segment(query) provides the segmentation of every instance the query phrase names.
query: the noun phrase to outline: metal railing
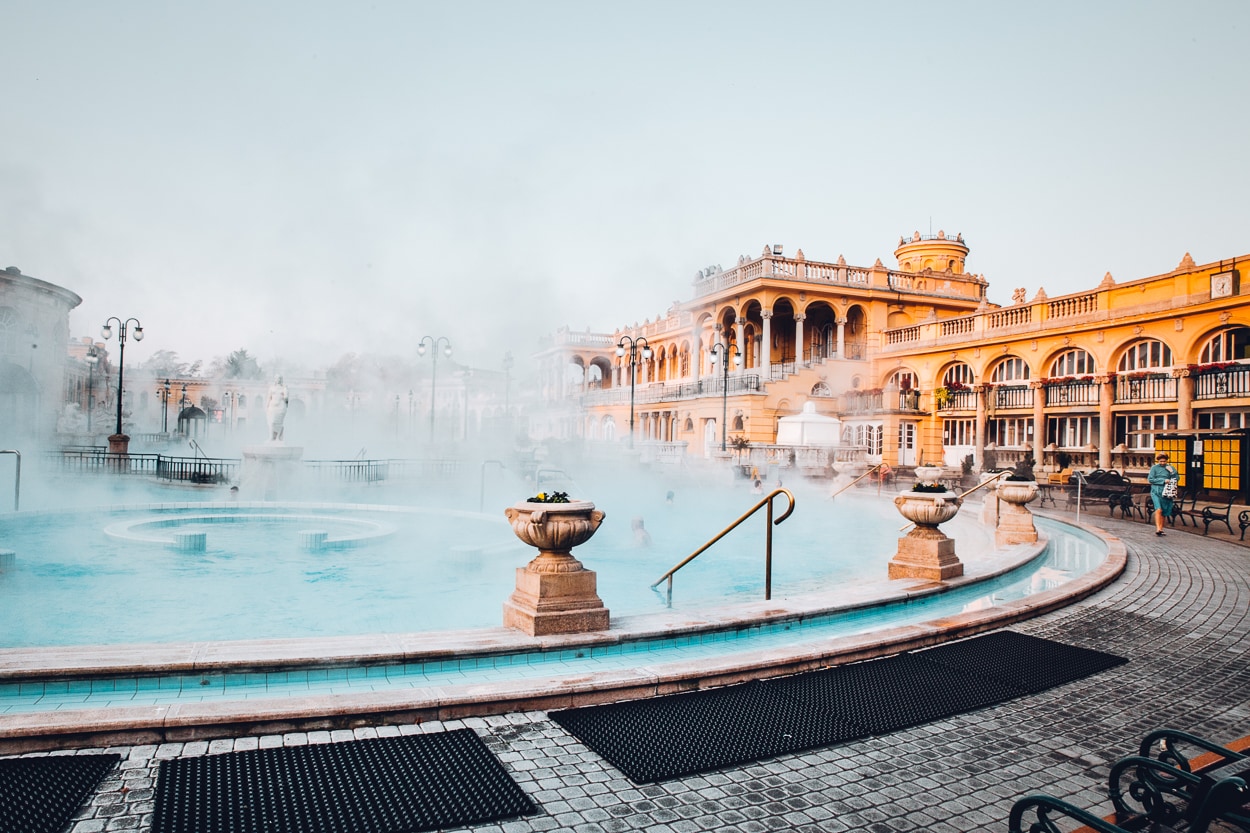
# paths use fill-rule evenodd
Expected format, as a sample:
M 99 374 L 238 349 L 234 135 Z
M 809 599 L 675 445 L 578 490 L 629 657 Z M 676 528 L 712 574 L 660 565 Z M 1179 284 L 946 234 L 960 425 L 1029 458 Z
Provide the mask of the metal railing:
M 666 603 L 671 608 L 673 577 L 676 573 L 724 537 L 730 532 L 762 508 L 766 508 L 765 577 L 765 600 L 769 600 L 771 596 L 772 540 L 772 528 L 788 518 L 794 511 L 795 501 L 793 494 L 788 489 L 780 488 L 772 491 L 731 524 L 693 553 L 672 568 L 651 585 L 652 590 L 667 579 Z M 780 495 L 784 495 L 789 501 L 789 506 L 781 516 L 774 519 L 773 501 Z
M 16 450 L 0 450 L 0 455 L 7 454 L 15 455 L 16 465 L 14 499 L 14 512 L 19 511 L 20 505 L 21 456 L 21 453 Z
M 841 488 L 837 491 L 830 495 L 830 500 L 832 500 L 845 491 L 857 485 L 862 480 L 866 478 L 878 471 L 886 464 L 882 463 L 873 467 Z M 879 478 L 877 483 L 880 483 Z

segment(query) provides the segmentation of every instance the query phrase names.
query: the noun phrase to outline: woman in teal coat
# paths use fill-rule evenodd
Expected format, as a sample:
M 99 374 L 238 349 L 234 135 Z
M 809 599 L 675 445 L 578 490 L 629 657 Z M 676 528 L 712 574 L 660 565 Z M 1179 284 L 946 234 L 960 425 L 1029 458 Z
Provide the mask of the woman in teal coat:
M 1171 498 L 1163 496 L 1164 485 L 1169 481 L 1179 479 L 1176 469 L 1169 464 L 1169 455 L 1160 451 L 1155 458 L 1155 463 L 1149 471 L 1147 479 L 1151 487 L 1151 500 L 1155 508 L 1154 515 L 1157 536 L 1164 536 L 1164 518 L 1172 517 L 1174 502 Z

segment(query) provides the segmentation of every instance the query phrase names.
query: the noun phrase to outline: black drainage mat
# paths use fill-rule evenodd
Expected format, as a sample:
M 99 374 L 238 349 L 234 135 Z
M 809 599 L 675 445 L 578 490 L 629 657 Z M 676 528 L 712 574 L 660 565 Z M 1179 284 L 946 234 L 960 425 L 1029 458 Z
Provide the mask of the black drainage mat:
M 858 737 L 863 732 L 835 715 L 814 712 L 803 704 L 782 695 L 775 687 L 757 681 L 718 689 L 550 713 L 550 717 L 638 784 L 691 774 L 809 748 L 837 740 Z
M 550 717 L 637 783 L 657 781 L 897 730 L 988 706 L 1066 682 L 1124 662 L 1122 658 L 1009 632 L 992 634 L 950 645 L 947 652 L 934 649 L 765 681 L 637 701 L 551 712 Z
M 1079 679 L 1126 663 L 1128 659 L 1101 652 L 1010 631 L 999 631 L 963 641 L 944 644 L 913 654 L 926 660 L 980 676 L 1003 681 L 1028 693 L 1034 693 Z
M 157 784 L 153 833 L 339 833 L 408 833 L 498 820 L 531 813 L 535 807 L 472 729 L 462 729 L 439 733 L 257 750 L 161 761 Z
M 1023 691 L 997 680 L 982 678 L 924 660 L 908 654 L 836 667 L 774 680 L 768 683 L 809 707 L 809 712 L 824 711 L 836 714 L 860 728 L 859 736 L 886 733 L 1002 702 L 1021 695 Z
M 58 833 L 67 827 L 73 816 L 103 778 L 121 760 L 118 754 L 93 754 L 4 759 L 0 761 L 0 831 L 20 831 L 24 833 Z

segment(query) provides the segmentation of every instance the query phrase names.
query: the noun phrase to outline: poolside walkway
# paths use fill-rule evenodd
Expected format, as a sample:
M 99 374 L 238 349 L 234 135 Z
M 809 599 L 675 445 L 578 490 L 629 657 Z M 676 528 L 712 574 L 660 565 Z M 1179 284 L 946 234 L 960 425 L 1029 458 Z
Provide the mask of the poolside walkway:
M 115 748 L 124 757 L 121 773 L 106 780 L 71 828 L 74 833 L 150 830 L 156 769 L 160 760 L 236 750 L 473 727 L 542 810 L 539 815 L 467 829 L 500 833 L 561 830 L 592 831 L 648 830 L 687 833 L 704 830 L 947 831 L 1005 830 L 1009 807 L 1017 797 L 1042 790 L 1102 814 L 1110 811 L 1104 784 L 1109 763 L 1133 751 L 1142 735 L 1159 726 L 1174 726 L 1222 741 L 1250 735 L 1250 550 L 1233 536 L 1207 537 L 1177 527 L 1156 538 L 1152 525 L 1090 513 L 1082 518 L 1123 539 L 1129 549 L 1129 567 L 1118 581 L 1075 606 L 1012 626 L 1015 630 L 1126 656 L 1128 665 L 1033 696 L 892 734 L 655 785 L 636 786 L 539 711 L 449 722 Z

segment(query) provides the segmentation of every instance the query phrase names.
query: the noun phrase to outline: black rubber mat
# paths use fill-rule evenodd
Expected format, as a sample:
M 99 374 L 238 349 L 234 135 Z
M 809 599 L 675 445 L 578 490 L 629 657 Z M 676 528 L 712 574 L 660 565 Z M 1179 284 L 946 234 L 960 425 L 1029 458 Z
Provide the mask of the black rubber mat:
M 552 712 L 550 717 L 605 758 L 635 782 L 644 783 L 695 773 L 860 736 L 863 731 L 829 713 L 815 713 L 803 704 L 785 696 L 767 683 L 751 682 L 740 685 L 603 706 Z
M 882 734 L 998 703 L 1022 695 L 1023 691 L 996 680 L 978 677 L 907 654 L 893 657 L 834 667 L 825 670 L 778 679 L 769 683 L 790 697 L 809 706 L 809 713 L 816 710 L 832 712 L 860 728 L 859 736 Z
M 932 649 L 781 678 L 652 699 L 551 712 L 548 716 L 637 783 L 653 782 L 897 730 L 977 709 L 1061 684 L 1124 662 L 1120 657 L 1010 632 L 1000 632 Z
M 987 678 L 1003 681 L 1027 693 L 1034 693 L 1112 668 L 1128 661 L 1124 658 L 1101 652 L 1010 631 L 1000 631 L 970 639 L 941 645 L 914 654 L 926 660 Z
M 408 833 L 494 821 L 532 813 L 534 805 L 472 729 L 461 729 L 448 732 L 237 752 L 161 761 L 157 782 L 152 833 L 393 833 Z
M 73 816 L 107 774 L 121 760 L 118 754 L 93 754 L 1 759 L 0 764 L 0 831 L 19 831 L 23 833 L 58 833 L 67 828 Z

